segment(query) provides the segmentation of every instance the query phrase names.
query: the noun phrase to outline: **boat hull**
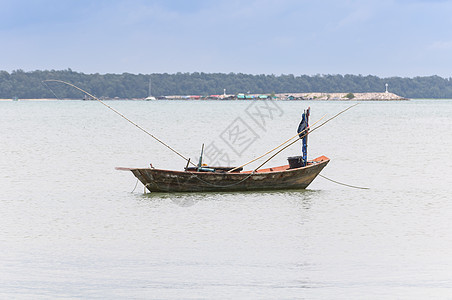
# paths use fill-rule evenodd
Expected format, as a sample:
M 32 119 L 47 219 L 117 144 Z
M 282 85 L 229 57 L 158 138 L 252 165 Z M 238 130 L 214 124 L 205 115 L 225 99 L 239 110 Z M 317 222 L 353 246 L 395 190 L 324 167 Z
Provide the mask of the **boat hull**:
M 129 169 L 145 186 L 150 192 L 207 192 L 230 191 L 247 191 L 270 190 L 301 189 L 305 189 L 316 177 L 329 162 L 328 157 L 322 156 L 310 162 L 307 166 L 298 168 L 289 169 L 289 165 L 252 172 L 228 173 L 206 172 L 176 171 L 148 168 L 143 168 Z M 120 169 L 125 170 L 125 168 Z

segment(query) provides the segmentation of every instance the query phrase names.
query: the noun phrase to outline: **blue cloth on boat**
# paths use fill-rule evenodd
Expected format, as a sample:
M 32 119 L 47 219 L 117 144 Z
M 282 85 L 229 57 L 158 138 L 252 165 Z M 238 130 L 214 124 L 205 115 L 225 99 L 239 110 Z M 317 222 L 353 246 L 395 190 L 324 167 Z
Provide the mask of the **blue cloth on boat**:
M 308 122 L 309 122 L 310 108 L 308 108 L 308 109 L 304 111 L 302 115 L 302 119 L 298 127 L 297 132 L 302 140 L 302 154 L 303 166 L 306 166 L 307 162 L 307 139 L 308 135 L 307 134 L 309 130 L 308 127 L 309 127 Z

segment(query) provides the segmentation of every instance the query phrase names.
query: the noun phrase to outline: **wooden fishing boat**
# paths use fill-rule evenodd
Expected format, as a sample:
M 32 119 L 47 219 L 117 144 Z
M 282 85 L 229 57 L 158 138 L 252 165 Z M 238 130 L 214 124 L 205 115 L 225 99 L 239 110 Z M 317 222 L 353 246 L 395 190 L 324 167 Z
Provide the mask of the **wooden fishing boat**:
M 115 168 L 119 170 L 131 171 L 143 184 L 150 192 L 208 192 L 231 191 L 283 190 L 290 189 L 305 189 L 316 177 L 329 162 L 329 158 L 322 156 L 308 162 L 306 166 L 298 167 L 293 168 L 289 165 L 257 170 L 258 171 L 242 171 L 240 168 L 232 172 L 227 172 L 229 168 L 213 167 L 207 167 L 213 171 L 199 171 L 195 168 L 188 168 L 184 171 L 165 170 L 152 168 Z

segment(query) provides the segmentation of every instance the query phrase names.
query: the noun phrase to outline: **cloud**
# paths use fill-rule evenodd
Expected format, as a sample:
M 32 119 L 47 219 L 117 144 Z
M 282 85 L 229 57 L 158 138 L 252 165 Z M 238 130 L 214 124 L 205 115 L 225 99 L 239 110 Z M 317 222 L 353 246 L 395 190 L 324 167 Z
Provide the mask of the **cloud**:
M 366 6 L 359 6 L 355 7 L 349 7 L 348 11 L 345 13 L 345 17 L 342 17 L 338 23 L 338 27 L 359 26 L 359 25 L 368 21 L 372 18 L 374 14 L 374 10 L 370 8 L 372 7 Z
M 437 41 L 433 43 L 428 47 L 431 49 L 436 50 L 440 50 L 445 51 L 452 50 L 452 41 Z

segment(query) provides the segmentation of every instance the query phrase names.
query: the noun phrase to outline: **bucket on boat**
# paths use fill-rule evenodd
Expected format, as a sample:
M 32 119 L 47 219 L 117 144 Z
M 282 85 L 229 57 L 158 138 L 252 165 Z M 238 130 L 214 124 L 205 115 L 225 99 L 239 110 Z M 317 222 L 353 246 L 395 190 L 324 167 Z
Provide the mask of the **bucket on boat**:
M 297 168 L 305 166 L 305 164 L 302 156 L 292 156 L 294 157 L 289 157 L 287 158 L 289 163 L 289 169 Z

